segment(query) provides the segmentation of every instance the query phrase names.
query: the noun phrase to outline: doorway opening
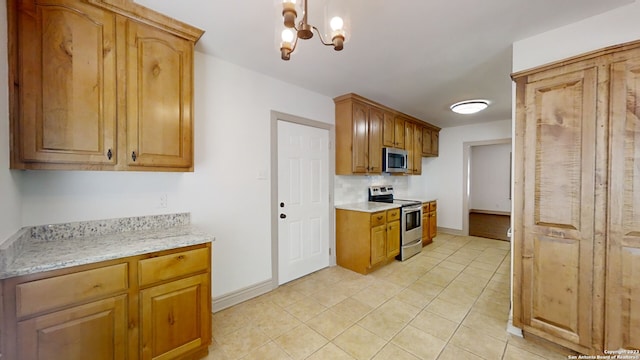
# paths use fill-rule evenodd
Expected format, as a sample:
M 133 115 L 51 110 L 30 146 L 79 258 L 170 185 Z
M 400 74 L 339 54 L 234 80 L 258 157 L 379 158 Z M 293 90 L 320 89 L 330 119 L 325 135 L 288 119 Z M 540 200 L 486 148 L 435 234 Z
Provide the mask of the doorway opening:
M 508 241 L 507 232 L 510 226 L 511 208 L 511 155 L 512 147 L 511 138 L 485 141 L 464 143 L 463 158 L 464 169 L 463 174 L 463 235 L 478 236 Z

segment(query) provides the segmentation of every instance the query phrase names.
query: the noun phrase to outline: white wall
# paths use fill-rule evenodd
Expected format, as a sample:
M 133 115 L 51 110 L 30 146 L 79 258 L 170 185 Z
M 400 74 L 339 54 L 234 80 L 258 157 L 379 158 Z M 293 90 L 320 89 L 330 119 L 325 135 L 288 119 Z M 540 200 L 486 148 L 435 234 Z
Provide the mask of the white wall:
M 473 125 L 445 128 L 440 131 L 439 144 L 439 157 L 423 159 L 423 175 L 419 177 L 411 177 L 410 184 L 411 191 L 425 198 L 434 198 L 438 200 L 438 227 L 459 230 L 463 230 L 463 171 L 464 167 L 463 160 L 463 150 L 465 142 L 485 141 L 511 138 L 511 120 L 502 120 L 492 122 Z
M 633 3 L 590 18 L 513 43 L 513 72 L 524 70 L 598 49 L 609 46 L 640 39 L 640 27 L 637 22 L 640 17 L 640 0 L 637 0 Z
M 59 171 L 30 171 L 25 173 L 21 194 L 23 202 L 22 216 L 24 225 L 28 225 L 189 211 L 192 215 L 192 222 L 214 235 L 216 239 L 213 247 L 212 294 L 216 297 L 271 279 L 270 196 L 270 129 L 271 109 L 277 111 L 333 124 L 334 114 L 332 99 L 259 74 L 207 55 L 195 53 L 195 173 L 146 173 Z M 160 197 L 167 194 L 168 203 L 166 208 L 160 208 Z M 258 179 L 259 171 L 266 175 L 266 179 Z M 291 101 L 291 94 L 295 94 L 295 101 Z M 8 144 L 0 144 L 4 149 Z
M 511 203 L 510 194 L 511 144 L 507 144 L 499 144 L 471 146 L 470 151 L 470 180 L 469 209 L 473 209 L 511 212 Z
M 0 243 L 17 231 L 22 225 L 20 216 L 21 212 L 21 204 L 18 184 L 22 172 L 9 170 L 9 120 L 8 97 L 8 86 L 4 85 L 0 87 Z M 7 41 L 7 26 L 0 26 L 0 84 L 8 84 Z M 6 19 L 6 0 L 0 0 L 0 19 Z M 6 20 L 0 23 L 6 24 Z

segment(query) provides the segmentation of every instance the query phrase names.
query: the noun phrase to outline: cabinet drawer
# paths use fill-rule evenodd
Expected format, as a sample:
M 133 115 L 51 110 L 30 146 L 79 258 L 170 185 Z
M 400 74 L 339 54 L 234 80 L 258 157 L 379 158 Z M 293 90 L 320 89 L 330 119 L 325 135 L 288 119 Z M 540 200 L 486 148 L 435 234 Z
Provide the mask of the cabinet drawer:
M 373 227 L 381 225 L 386 223 L 386 212 L 382 211 L 384 212 L 379 212 L 371 214 L 371 227 Z
M 166 280 L 201 271 L 205 271 L 209 265 L 209 248 L 198 249 L 174 253 L 162 256 L 141 260 L 139 263 L 139 283 L 141 287 L 155 282 Z
M 392 209 L 387 211 L 387 221 L 389 222 L 400 219 L 400 209 L 398 208 L 396 209 Z
M 128 288 L 128 264 L 124 263 L 85 271 L 24 283 L 16 286 L 16 308 L 17 316 L 21 317 L 56 308 L 106 296 L 113 293 L 124 291 Z
M 437 203 L 436 201 L 432 201 L 428 204 L 430 204 L 430 209 L 428 210 L 432 211 L 436 211 L 437 209 Z

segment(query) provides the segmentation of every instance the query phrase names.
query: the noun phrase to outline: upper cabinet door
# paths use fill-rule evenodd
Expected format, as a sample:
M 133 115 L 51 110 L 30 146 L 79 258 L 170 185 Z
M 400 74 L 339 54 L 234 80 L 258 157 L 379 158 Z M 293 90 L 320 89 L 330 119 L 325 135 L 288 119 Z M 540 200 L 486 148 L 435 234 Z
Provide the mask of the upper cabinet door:
M 631 350 L 640 348 L 640 119 L 640 51 L 624 53 L 612 64 L 610 118 L 610 175 L 609 200 L 610 212 L 608 229 L 608 256 L 606 317 L 607 321 L 605 349 L 626 349 Z M 635 57 L 630 56 L 635 53 Z
M 192 118 L 192 103 L 193 43 L 189 41 L 129 19 L 126 23 L 126 70 L 127 138 L 127 165 L 131 167 L 180 168 L 193 169 Z
M 369 112 L 369 147 L 368 152 L 369 164 L 368 171 L 371 173 L 382 173 L 382 158 L 383 136 L 383 129 L 385 117 L 385 113 L 381 110 L 374 107 L 370 107 Z
M 18 108 L 13 107 L 17 120 L 13 122 L 13 133 L 20 145 L 15 144 L 12 168 L 23 168 L 25 163 L 45 163 L 99 165 L 116 164 L 116 80 L 115 19 L 112 14 L 76 1 L 49 1 L 44 4 L 31 0 L 17 2 L 17 36 L 11 38 L 16 40 L 18 69 L 16 73 Z
M 394 137 L 394 147 L 402 149 L 405 149 L 405 121 L 404 117 L 396 116 L 394 122 L 395 126 Z
M 353 138 L 352 142 L 353 146 L 352 151 L 352 173 L 364 173 L 368 172 L 369 166 L 369 134 L 368 111 L 368 106 L 357 102 L 353 102 L 352 112 L 353 128 L 352 134 Z

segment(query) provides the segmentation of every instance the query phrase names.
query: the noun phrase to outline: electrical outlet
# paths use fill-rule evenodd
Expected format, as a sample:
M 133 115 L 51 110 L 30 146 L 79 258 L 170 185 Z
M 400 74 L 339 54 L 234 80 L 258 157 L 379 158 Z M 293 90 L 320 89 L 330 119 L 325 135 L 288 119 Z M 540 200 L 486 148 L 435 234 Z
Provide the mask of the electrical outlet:
M 168 198 L 167 194 L 161 194 L 159 200 L 159 208 L 167 208 L 168 204 Z

